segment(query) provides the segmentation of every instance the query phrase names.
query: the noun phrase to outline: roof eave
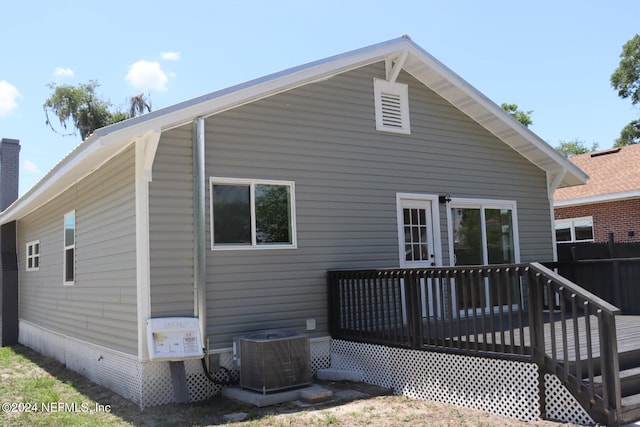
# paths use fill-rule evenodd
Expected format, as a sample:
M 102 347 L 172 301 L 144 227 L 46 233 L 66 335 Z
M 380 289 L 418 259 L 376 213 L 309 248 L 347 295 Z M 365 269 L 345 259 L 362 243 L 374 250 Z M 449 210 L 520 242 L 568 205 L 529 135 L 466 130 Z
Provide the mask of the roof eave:
M 124 149 L 149 130 L 161 132 L 189 123 L 196 117 L 207 117 L 260 99 L 317 81 L 327 79 L 338 74 L 408 52 L 404 69 L 543 170 L 552 173 L 562 170 L 566 171 L 559 187 L 583 184 L 587 178 L 586 174 L 452 71 L 411 41 L 407 36 L 398 38 L 327 58 L 289 69 L 205 95 L 128 120 L 99 129 L 77 147 L 48 173 L 31 189 L 0 214 L 0 224 L 19 218 L 66 189 Z

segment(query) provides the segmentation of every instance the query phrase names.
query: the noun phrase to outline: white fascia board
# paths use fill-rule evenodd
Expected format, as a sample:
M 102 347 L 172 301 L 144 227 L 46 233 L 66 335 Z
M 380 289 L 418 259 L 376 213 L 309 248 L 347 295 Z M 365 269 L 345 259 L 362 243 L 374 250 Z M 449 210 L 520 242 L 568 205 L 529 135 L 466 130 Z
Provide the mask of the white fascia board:
M 606 194 L 579 198 L 556 201 L 553 204 L 555 208 L 576 206 L 588 204 L 592 204 L 610 202 L 631 199 L 640 198 L 640 190 L 632 190 L 634 191 Z
M 412 66 L 406 65 L 405 69 L 419 80 L 499 138 L 530 161 L 547 172 L 551 172 L 560 168 L 568 171 L 560 187 L 584 184 L 588 178 L 587 174 L 496 104 L 454 72 L 414 43 L 411 43 L 410 53 L 419 61 L 412 73 Z M 431 69 L 438 76 L 437 81 L 429 81 L 421 76 L 425 75 L 432 76 Z
M 377 62 L 392 54 L 396 56 L 410 45 L 406 37 L 396 39 L 342 54 L 289 69 L 237 85 L 117 123 L 97 130 L 64 158 L 33 187 L 0 215 L 0 223 L 8 222 L 21 217 L 51 199 L 124 149 L 148 131 L 160 132 L 193 122 L 194 117 L 208 117 L 236 107 L 317 81 L 325 80 L 343 72 Z
M 150 130 L 160 132 L 190 123 L 196 117 L 208 117 L 236 107 L 317 81 L 328 79 L 335 75 L 409 52 L 404 69 L 428 86 L 535 164 L 545 170 L 557 169 L 559 164 L 568 171 L 569 180 L 565 180 L 564 185 L 574 185 L 586 182 L 586 174 L 528 130 L 495 104 L 461 78 L 406 37 L 401 37 L 289 69 L 205 95 L 97 130 L 57 165 L 35 186 L 0 215 L 0 224 L 15 219 L 49 199 L 93 170 L 131 144 L 139 137 Z M 505 127 L 509 136 L 518 135 L 525 150 L 509 141 L 504 132 Z M 425 70 L 427 75 L 436 74 L 437 85 L 433 86 L 435 82 L 423 79 Z M 503 122 L 502 129 L 497 130 L 491 126 L 497 121 Z

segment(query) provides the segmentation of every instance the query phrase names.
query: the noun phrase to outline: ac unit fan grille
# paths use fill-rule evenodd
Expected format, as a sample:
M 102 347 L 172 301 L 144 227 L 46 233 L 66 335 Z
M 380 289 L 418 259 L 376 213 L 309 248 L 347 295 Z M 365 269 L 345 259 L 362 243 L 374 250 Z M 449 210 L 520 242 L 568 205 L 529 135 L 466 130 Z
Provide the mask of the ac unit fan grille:
M 239 340 L 241 357 L 240 382 L 241 387 L 265 393 L 280 390 L 311 384 L 310 350 L 308 337 L 304 335 L 294 335 L 281 338 L 269 339 L 253 339 L 249 336 Z

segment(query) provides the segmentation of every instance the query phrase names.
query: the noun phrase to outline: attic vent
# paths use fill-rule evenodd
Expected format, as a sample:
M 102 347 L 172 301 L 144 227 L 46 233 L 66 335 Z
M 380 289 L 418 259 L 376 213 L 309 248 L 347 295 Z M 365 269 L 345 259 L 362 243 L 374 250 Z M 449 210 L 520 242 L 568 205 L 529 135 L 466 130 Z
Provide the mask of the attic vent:
M 590 157 L 595 157 L 618 153 L 621 149 L 622 148 L 618 147 L 616 148 L 610 149 L 597 152 L 591 153 Z
M 405 84 L 386 81 L 387 80 L 374 79 L 374 94 L 375 104 L 376 130 L 410 134 L 408 96 L 408 86 Z

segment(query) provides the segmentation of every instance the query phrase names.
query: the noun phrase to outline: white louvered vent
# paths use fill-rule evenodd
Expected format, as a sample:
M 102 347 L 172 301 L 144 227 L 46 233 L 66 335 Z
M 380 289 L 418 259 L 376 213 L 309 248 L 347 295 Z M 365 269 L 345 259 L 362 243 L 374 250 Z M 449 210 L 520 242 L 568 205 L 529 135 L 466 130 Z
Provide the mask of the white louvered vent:
M 402 112 L 400 96 L 396 94 L 386 93 L 381 93 L 381 102 L 383 126 L 386 127 L 388 126 L 400 129 L 402 128 Z
M 387 80 L 374 79 L 374 92 L 375 104 L 376 126 L 376 130 L 408 134 L 410 133 L 408 103 L 408 88 L 406 84 L 385 81 Z

